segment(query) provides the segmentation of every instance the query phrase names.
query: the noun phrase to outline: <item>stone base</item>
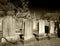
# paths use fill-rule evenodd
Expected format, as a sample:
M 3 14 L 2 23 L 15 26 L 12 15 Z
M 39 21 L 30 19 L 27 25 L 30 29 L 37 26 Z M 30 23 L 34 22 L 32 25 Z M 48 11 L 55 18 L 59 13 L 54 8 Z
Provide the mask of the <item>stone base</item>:
M 44 34 L 39 34 L 39 37 L 45 37 L 46 36 L 45 32 Z
M 39 39 L 45 39 L 46 38 L 46 34 L 40 34 L 39 37 Z
M 24 43 L 24 46 L 34 46 L 34 44 L 36 40 L 35 38 L 32 38 L 26 41 L 25 39 Z
M 32 37 L 32 38 L 28 40 L 24 40 L 24 43 L 31 42 L 36 39 L 34 38 L 36 37 Z
M 6 43 L 9 42 L 14 43 L 20 41 L 20 37 L 18 36 L 6 36 L 8 37 L 3 37 L 1 40 L 2 43 Z
M 31 39 L 32 38 L 34 38 L 33 34 L 31 37 L 24 38 L 24 41 L 27 41 Z

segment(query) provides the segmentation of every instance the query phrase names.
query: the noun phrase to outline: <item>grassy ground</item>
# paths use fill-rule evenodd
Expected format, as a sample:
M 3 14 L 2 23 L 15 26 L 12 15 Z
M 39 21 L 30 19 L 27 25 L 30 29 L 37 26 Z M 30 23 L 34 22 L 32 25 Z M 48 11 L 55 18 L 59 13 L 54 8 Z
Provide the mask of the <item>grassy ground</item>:
M 20 42 L 16 43 L 17 44 L 5 43 L 0 43 L 0 46 L 60 46 L 60 38 L 51 38 L 50 40 L 46 39 L 44 39 L 37 41 L 36 39 L 28 41 L 23 42 L 25 43 Z

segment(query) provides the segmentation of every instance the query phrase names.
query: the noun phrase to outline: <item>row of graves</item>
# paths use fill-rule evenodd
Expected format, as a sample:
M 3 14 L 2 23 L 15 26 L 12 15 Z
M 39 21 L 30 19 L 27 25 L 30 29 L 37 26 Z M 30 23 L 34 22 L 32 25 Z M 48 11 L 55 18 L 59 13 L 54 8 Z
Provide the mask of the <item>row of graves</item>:
M 0 41 L 3 42 L 12 42 L 23 41 L 27 41 L 31 39 L 35 39 L 33 38 L 38 39 L 49 37 L 49 38 L 52 37 L 58 37 L 56 35 L 58 32 L 59 26 L 58 28 L 59 24 L 60 23 L 57 23 L 58 21 L 57 20 L 53 20 L 41 19 L 38 20 L 31 17 L 31 15 L 30 11 L 26 12 L 23 12 L 23 9 L 21 13 L 18 9 L 17 13 L 16 14 L 14 10 L 11 11 L 6 11 L 8 12 L 4 11 L 0 11 Z M 56 22 L 57 24 L 55 24 Z M 56 25 L 57 25 L 57 26 L 56 27 Z

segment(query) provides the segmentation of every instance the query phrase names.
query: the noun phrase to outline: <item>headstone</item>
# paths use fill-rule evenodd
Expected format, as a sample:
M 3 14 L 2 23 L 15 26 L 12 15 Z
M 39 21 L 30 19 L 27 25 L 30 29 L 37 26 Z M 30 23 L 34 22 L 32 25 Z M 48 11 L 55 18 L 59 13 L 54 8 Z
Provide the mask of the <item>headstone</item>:
M 50 21 L 50 33 L 53 34 L 54 34 L 54 21 Z
M 14 13 L 13 11 L 8 11 L 7 14 L 8 15 L 4 17 L 3 22 L 3 37 L 11 36 L 15 35 L 15 18 L 13 17 Z
M 45 32 L 45 21 L 43 20 L 39 20 L 39 35 L 42 35 L 43 34 L 44 36 Z
M 33 22 L 30 20 L 26 20 L 25 23 L 25 32 L 24 36 L 25 34 L 24 39 L 26 40 L 31 39 L 33 36 L 32 32 L 33 34 Z
M 33 29 L 34 33 L 40 32 L 39 31 L 39 27 L 38 29 L 39 25 L 38 27 L 38 21 L 34 20 L 36 21 L 33 21 Z

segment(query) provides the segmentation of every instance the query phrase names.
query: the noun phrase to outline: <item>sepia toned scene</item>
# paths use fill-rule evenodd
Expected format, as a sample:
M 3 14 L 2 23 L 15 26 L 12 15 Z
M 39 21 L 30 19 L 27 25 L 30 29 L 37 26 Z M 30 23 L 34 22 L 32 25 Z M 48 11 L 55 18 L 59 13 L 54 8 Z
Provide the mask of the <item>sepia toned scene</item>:
M 42 3 L 38 0 L 39 1 L 35 0 L 36 1 L 32 0 L 0 0 L 0 46 L 60 46 L 60 11 L 57 7 L 57 9 L 53 8 L 42 7 L 41 5 Z

